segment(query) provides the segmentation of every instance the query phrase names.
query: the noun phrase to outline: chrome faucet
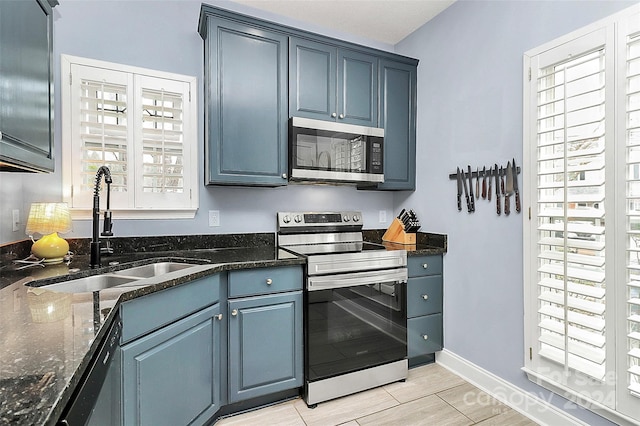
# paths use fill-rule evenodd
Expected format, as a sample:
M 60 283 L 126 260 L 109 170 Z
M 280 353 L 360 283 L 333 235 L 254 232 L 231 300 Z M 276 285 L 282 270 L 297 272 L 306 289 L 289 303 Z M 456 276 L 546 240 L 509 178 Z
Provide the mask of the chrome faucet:
M 92 230 L 91 253 L 91 257 L 90 264 L 92 268 L 99 267 L 101 263 L 100 260 L 100 242 L 99 235 L 106 236 L 113 236 L 112 229 L 112 224 L 110 206 L 110 185 L 112 182 L 111 174 L 109 168 L 105 166 L 101 166 L 98 170 L 96 176 L 93 199 L 93 217 Z M 100 202 L 99 197 L 100 185 L 103 174 L 105 182 L 107 185 L 107 194 L 106 209 L 104 213 L 104 217 L 103 232 L 99 234 L 99 230 Z

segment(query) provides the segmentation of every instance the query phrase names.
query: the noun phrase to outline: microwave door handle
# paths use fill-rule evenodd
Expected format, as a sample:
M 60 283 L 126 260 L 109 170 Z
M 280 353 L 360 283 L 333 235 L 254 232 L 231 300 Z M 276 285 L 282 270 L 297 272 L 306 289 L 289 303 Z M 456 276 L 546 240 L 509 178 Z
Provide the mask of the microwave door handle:
M 376 271 L 324 276 L 310 276 L 308 279 L 308 291 L 323 290 L 337 288 L 351 287 L 390 282 L 406 282 L 408 277 L 406 268 L 399 268 L 390 270 Z

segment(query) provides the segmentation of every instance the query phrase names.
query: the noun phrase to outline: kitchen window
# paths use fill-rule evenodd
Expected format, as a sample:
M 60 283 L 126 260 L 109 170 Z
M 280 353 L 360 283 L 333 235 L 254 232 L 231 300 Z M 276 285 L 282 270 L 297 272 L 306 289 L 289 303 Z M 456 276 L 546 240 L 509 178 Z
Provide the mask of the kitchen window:
M 62 55 L 63 88 L 62 92 L 63 126 L 63 196 L 72 208 L 74 218 L 90 218 L 96 171 L 102 164 L 109 167 L 112 178 L 110 206 L 115 218 L 193 218 L 198 205 L 197 164 L 197 127 L 196 78 L 82 58 Z
M 607 19 L 527 53 L 525 57 L 524 110 L 524 183 L 531 200 L 528 214 L 524 218 L 525 371 L 531 380 L 618 423 L 637 423 L 640 419 L 640 180 L 637 175 L 640 164 L 640 7 L 635 6 Z

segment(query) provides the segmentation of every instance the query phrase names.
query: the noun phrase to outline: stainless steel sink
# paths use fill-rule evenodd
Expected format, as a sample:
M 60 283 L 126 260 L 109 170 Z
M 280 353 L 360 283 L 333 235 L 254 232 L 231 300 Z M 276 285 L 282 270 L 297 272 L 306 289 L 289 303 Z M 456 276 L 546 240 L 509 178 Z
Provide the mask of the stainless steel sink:
M 195 266 L 197 264 L 192 264 L 172 262 L 160 262 L 131 268 L 118 271 L 113 273 L 114 275 L 139 278 L 149 278 L 154 277 L 168 273 L 181 270 Z
M 108 273 L 96 275 L 48 285 L 40 286 L 40 288 L 52 291 L 67 293 L 74 293 L 93 292 L 115 287 L 125 287 L 142 286 L 152 284 L 158 280 L 152 280 L 150 279 L 172 272 L 184 270 L 199 265 L 195 264 L 172 262 L 159 262 Z
M 43 286 L 40 288 L 52 291 L 67 293 L 73 293 L 92 292 L 114 287 L 128 285 L 126 284 L 134 285 L 138 279 L 131 277 L 127 277 L 110 274 L 103 274 L 101 275 L 96 275 L 64 282 Z

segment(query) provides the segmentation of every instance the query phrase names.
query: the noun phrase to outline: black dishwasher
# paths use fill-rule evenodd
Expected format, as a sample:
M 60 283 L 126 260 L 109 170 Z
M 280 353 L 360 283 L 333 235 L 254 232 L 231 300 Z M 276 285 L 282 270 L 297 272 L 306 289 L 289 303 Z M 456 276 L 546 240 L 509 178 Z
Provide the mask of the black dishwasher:
M 116 315 L 97 351 L 71 397 L 70 401 L 63 412 L 58 425 L 72 426 L 97 424 L 112 424 L 111 420 L 105 423 L 105 416 L 112 418 L 116 415 L 119 419 L 119 413 L 112 410 L 113 406 L 119 407 L 119 401 L 114 401 L 114 398 L 118 398 L 119 382 L 118 366 L 120 362 L 119 345 L 122 332 L 122 323 L 118 314 Z M 114 369 L 109 369 L 113 365 Z

